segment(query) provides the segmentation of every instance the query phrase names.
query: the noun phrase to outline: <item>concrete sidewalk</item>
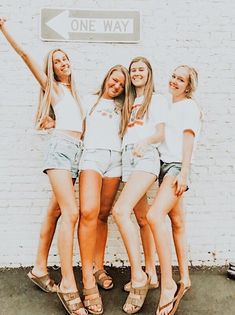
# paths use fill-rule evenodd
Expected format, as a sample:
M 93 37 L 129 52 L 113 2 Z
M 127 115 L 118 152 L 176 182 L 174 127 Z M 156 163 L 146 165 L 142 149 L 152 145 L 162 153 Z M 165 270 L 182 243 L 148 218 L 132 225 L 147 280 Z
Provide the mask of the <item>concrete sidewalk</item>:
M 218 315 L 235 315 L 235 281 L 226 279 L 226 268 L 193 268 L 191 271 L 192 288 L 185 296 L 178 307 L 177 315 Z M 30 268 L 22 268 L 18 269 L 0 269 L 0 315 L 65 315 L 66 313 L 56 295 L 44 293 L 29 281 L 26 276 Z M 106 268 L 110 274 L 114 279 L 115 287 L 110 291 L 100 290 L 103 299 L 104 307 L 104 315 L 125 315 L 122 311 L 122 306 L 125 301 L 127 294 L 122 289 L 123 285 L 129 280 L 130 272 L 130 268 Z M 159 296 L 159 289 L 149 291 L 145 304 L 139 315 L 154 314 Z M 58 282 L 60 278 L 60 274 L 59 270 L 49 270 L 52 276 Z M 80 268 L 75 268 L 75 274 L 81 289 L 81 273 Z M 178 280 L 178 274 L 175 270 L 175 279 Z

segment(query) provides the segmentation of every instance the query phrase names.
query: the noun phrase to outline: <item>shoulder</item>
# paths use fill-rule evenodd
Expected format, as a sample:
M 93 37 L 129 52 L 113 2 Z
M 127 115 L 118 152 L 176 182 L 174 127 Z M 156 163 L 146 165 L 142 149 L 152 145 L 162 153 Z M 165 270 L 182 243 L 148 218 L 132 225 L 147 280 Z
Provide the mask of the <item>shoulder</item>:
M 154 93 L 152 96 L 150 107 L 153 108 L 160 108 L 158 107 L 168 109 L 168 102 L 165 96 L 161 95 L 163 94 Z
M 86 95 L 81 96 L 81 99 L 82 105 L 86 112 L 88 112 L 92 107 L 95 103 L 97 99 L 97 95 L 90 94 L 86 94 Z

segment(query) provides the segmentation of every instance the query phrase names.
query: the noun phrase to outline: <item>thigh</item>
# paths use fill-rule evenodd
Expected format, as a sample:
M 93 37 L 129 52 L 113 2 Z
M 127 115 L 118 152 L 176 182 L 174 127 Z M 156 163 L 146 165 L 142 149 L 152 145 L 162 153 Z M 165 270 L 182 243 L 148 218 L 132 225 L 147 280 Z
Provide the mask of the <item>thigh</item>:
M 178 197 L 175 193 L 175 187 L 172 185 L 175 178 L 174 176 L 168 176 L 164 177 L 162 182 L 157 193 L 153 203 L 151 207 L 151 214 L 154 212 L 159 212 L 164 215 L 167 215 L 173 208 L 177 203 L 181 197 Z
M 101 199 L 100 204 L 100 214 L 107 214 L 109 213 L 111 209 L 117 192 L 119 187 L 120 181 L 120 177 L 104 177 L 102 181 Z
M 146 215 L 148 211 L 150 206 L 149 206 L 147 198 L 147 194 L 145 193 L 144 195 L 137 203 L 134 207 L 134 212 L 137 217 L 140 216 Z
M 53 200 L 54 204 L 57 201 L 60 207 L 62 214 L 63 212 L 64 211 L 69 211 L 69 209 L 73 209 L 77 208 L 76 200 L 71 172 L 66 170 L 56 170 L 52 169 L 54 170 L 49 170 L 47 171 L 54 195 Z
M 146 193 L 149 188 L 154 182 L 156 178 L 157 177 L 149 173 L 140 171 L 134 171 L 131 175 L 124 187 L 121 193 L 117 202 L 117 203 L 120 207 L 124 206 L 124 208 L 128 207 L 131 211 L 137 203 Z
M 80 210 L 81 212 L 96 209 L 98 212 L 100 208 L 100 200 L 102 185 L 102 176 L 97 172 L 93 170 L 84 170 L 80 172 L 79 183 L 79 194 Z

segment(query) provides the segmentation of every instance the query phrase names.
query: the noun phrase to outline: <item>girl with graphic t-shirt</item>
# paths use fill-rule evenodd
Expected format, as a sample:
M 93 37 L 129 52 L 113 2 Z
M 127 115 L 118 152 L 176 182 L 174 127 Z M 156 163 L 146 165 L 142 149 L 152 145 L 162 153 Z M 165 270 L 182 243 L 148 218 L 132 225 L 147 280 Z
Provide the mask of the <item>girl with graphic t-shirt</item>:
M 187 184 L 190 164 L 193 153 L 200 129 L 201 122 L 199 109 L 192 97 L 197 85 L 197 73 L 195 69 L 185 66 L 180 66 L 175 69 L 169 82 L 169 89 L 172 96 L 172 103 L 170 107 L 165 127 L 165 138 L 163 142 L 159 147 L 161 159 L 161 169 L 159 179 L 160 186 L 155 199 L 147 215 L 147 218 L 154 236 L 157 252 L 159 257 L 161 273 L 161 291 L 160 300 L 157 308 L 156 315 L 174 315 L 181 299 L 191 285 L 188 268 L 187 249 L 185 231 L 185 218 L 182 206 L 183 198 L 183 194 L 188 188 Z M 177 285 L 173 279 L 171 264 L 171 249 L 170 238 L 165 219 L 168 214 L 171 221 L 172 230 L 181 279 Z
M 97 287 L 97 283 L 105 289 L 111 289 L 113 286 L 112 279 L 105 271 L 103 267 L 104 254 L 107 237 L 107 220 L 111 210 L 117 190 L 119 186 L 121 174 L 121 145 L 120 128 L 122 125 L 122 111 L 129 106 L 129 95 L 130 83 L 129 74 L 126 68 L 120 65 L 111 68 L 106 75 L 100 89 L 98 95 L 86 97 L 83 102 L 87 109 L 85 134 L 84 139 L 84 148 L 79 167 L 81 171 L 79 183 L 80 217 L 78 231 L 79 244 L 81 255 L 84 303 L 89 312 L 93 314 L 103 314 L 102 300 Z M 100 257 L 95 256 L 96 252 L 100 253 Z M 93 262 L 95 262 L 95 269 L 93 269 Z
M 123 307 L 124 311 L 129 314 L 135 313 L 142 307 L 147 293 L 150 286 L 157 287 L 158 283 L 155 267 L 155 254 L 154 243 L 146 217 L 149 208 L 147 200 L 146 192 L 158 177 L 160 169 L 160 161 L 157 146 L 164 138 L 164 127 L 166 119 L 167 108 L 167 104 L 164 98 L 158 94 L 154 94 L 154 90 L 152 68 L 147 59 L 143 57 L 137 57 L 131 61 L 129 69 L 132 84 L 133 98 L 134 100 L 128 109 L 125 108 L 123 114 L 125 123 L 122 129 L 123 140 L 122 149 L 122 179 L 126 183 L 113 209 L 113 214 L 124 242 L 128 254 L 131 267 L 131 282 L 125 285 L 125 289 L 130 292 L 126 302 Z M 148 275 L 142 270 L 139 237 L 135 224 L 131 221 L 131 215 L 133 208 L 140 227 L 141 236 L 145 255 L 146 267 L 146 271 Z
M 6 20 L 0 17 L 0 29 L 5 37 L 13 48 L 22 58 L 40 85 L 41 89 L 40 94 L 40 100 L 36 120 L 36 128 L 41 129 L 48 125 L 48 116 L 52 107 L 56 117 L 56 124 L 55 129 L 49 143 L 48 150 L 45 159 L 44 172 L 48 175 L 53 193 L 46 215 L 42 225 L 36 262 L 35 266 L 28 274 L 29 279 L 46 292 L 56 292 L 68 312 L 74 315 L 83 315 L 88 313 L 80 299 L 73 271 L 72 259 L 73 257 L 73 243 L 75 226 L 78 219 L 78 208 L 76 202 L 73 185 L 78 174 L 78 162 L 81 155 L 82 147 L 81 136 L 83 132 L 83 124 L 84 116 L 75 87 L 72 72 L 70 60 L 66 53 L 60 49 L 55 49 L 49 52 L 45 64 L 45 70 L 41 69 L 31 57 L 22 49 L 9 32 L 5 24 Z M 59 215 L 61 218 L 59 233 L 58 244 L 61 266 L 62 279 L 59 287 L 56 286 L 54 282 L 50 277 L 47 270 L 47 260 L 50 247 L 54 234 Z

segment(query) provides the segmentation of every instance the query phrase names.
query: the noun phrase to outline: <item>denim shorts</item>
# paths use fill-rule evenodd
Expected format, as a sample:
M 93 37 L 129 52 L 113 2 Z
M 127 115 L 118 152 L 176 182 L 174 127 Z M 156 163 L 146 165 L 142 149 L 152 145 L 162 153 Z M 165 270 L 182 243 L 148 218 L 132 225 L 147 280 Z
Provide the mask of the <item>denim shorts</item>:
M 48 143 L 47 153 L 45 154 L 44 163 L 44 167 L 43 172 L 47 174 L 47 170 L 56 169 L 60 169 L 67 170 L 71 172 L 72 178 L 77 178 L 79 170 L 79 162 L 81 157 L 83 146 L 82 141 L 65 134 L 58 132 L 54 132 Z
M 147 172 L 154 175 L 158 177 L 160 170 L 160 164 L 159 153 L 157 148 L 153 146 L 148 146 L 142 157 L 138 157 L 132 154 L 135 146 L 135 144 L 129 144 L 124 146 L 124 148 L 122 152 L 122 180 L 123 182 L 127 182 L 129 178 L 133 171 L 142 171 Z
M 168 163 L 161 161 L 160 160 L 161 165 L 160 169 L 159 182 L 159 186 L 160 186 L 165 176 L 171 176 L 175 177 L 181 172 L 182 164 L 181 162 L 174 162 Z M 189 189 L 188 185 L 186 191 Z
M 101 174 L 102 177 L 121 177 L 121 152 L 113 150 L 103 149 L 84 149 L 80 162 L 79 169 L 82 170 L 93 170 Z

